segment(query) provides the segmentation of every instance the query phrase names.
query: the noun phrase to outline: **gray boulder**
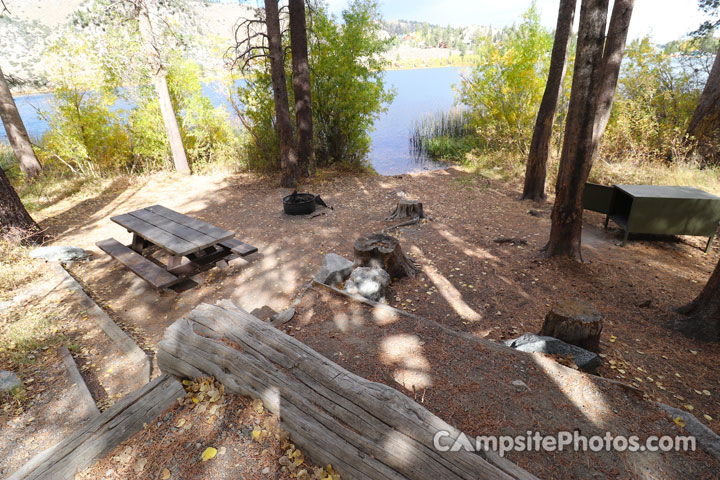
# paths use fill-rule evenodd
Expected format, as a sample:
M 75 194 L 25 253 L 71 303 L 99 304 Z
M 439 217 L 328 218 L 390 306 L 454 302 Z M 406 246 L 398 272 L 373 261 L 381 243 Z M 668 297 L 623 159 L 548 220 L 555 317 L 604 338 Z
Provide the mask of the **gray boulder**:
M 658 402 L 658 405 L 667 412 L 672 419 L 679 417 L 685 422 L 685 432 L 695 437 L 698 444 L 709 453 L 720 461 L 720 436 L 704 424 L 689 412 Z
M 346 283 L 344 290 L 351 294 L 358 294 L 370 300 L 377 301 L 384 301 L 390 284 L 391 279 L 389 275 L 385 270 L 379 268 L 361 267 L 357 267 L 352 273 Z
M 30 257 L 41 259 L 48 261 L 60 262 L 65 263 L 78 260 L 83 260 L 88 258 L 90 254 L 81 248 L 70 246 L 47 246 L 36 248 L 30 252 Z
M 571 355 L 575 364 L 581 369 L 589 372 L 593 372 L 601 365 L 601 358 L 595 353 L 574 345 L 569 344 L 553 337 L 534 335 L 536 334 L 526 333 L 513 340 L 508 340 L 503 343 L 507 346 L 525 352 L 533 352 L 565 356 L 566 355 Z
M 18 376 L 14 372 L 8 371 L 0 371 L 0 392 L 8 392 L 20 386 L 21 382 Z
M 323 265 L 314 278 L 317 282 L 336 287 L 342 283 L 351 275 L 354 263 L 334 253 L 329 253 L 325 255 Z

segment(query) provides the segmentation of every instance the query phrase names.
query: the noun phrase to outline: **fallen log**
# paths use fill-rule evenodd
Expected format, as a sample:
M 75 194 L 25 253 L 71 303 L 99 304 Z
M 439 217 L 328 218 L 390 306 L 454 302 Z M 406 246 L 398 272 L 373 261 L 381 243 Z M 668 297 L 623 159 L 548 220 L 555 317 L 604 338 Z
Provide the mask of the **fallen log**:
M 49 479 L 58 480 L 73 479 L 77 472 L 92 465 L 98 459 L 103 457 L 113 450 L 116 446 L 142 429 L 144 424 L 149 423 L 175 403 L 178 397 L 183 397 L 185 393 L 182 385 L 173 378 L 164 375 L 157 378 L 140 389 L 126 396 L 113 406 L 98 416 L 78 431 L 47 450 L 38 454 L 6 480 L 40 480 Z
M 236 307 L 231 307 L 225 303 L 223 307 L 203 304 L 170 326 L 158 346 L 157 362 L 163 372 L 182 378 L 213 375 L 229 391 L 261 399 L 268 410 L 278 415 L 281 423 L 296 444 L 317 464 L 332 464 L 344 479 L 493 479 L 536 478 L 509 461 L 499 462 L 504 468 L 493 465 L 476 453 L 463 450 L 442 452 L 432 446 L 436 432 L 449 432 L 438 443 L 449 447 L 462 433 L 393 388 L 358 377 L 291 337 Z

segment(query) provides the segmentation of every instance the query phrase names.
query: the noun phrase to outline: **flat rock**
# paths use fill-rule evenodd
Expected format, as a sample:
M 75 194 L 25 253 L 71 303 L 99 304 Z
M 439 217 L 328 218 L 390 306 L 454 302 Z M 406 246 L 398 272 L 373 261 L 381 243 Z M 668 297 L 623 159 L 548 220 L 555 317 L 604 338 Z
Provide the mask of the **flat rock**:
M 685 423 L 685 432 L 695 437 L 698 444 L 701 447 L 717 459 L 720 460 L 720 436 L 704 424 L 689 412 L 658 402 L 658 405 L 666 411 L 673 420 L 679 416 Z
M 557 355 L 571 355 L 575 364 L 581 369 L 590 372 L 594 372 L 600 365 L 601 361 L 599 356 L 595 353 L 565 342 L 554 337 L 542 336 L 526 333 L 515 339 L 505 341 L 504 344 L 509 347 L 526 352 L 533 352 Z
M 344 290 L 351 294 L 358 294 L 370 300 L 377 301 L 382 301 L 385 299 L 391 279 L 389 274 L 384 270 L 379 268 L 363 267 L 357 267 L 352 273 L 346 283 Z
M 290 321 L 294 317 L 295 313 L 295 309 L 291 307 L 275 315 L 269 320 L 271 324 L 276 327 L 284 324 Z
M 87 259 L 90 255 L 89 253 L 81 248 L 72 246 L 46 246 L 34 249 L 30 253 L 30 257 L 34 258 L 43 259 L 47 261 L 60 262 L 68 262 Z
M 0 392 L 8 392 L 20 386 L 21 382 L 18 376 L 14 372 L 8 371 L 0 371 Z
M 336 287 L 344 282 L 351 274 L 353 270 L 353 263 L 345 258 L 333 253 L 326 254 L 321 268 L 314 278 L 317 282 Z

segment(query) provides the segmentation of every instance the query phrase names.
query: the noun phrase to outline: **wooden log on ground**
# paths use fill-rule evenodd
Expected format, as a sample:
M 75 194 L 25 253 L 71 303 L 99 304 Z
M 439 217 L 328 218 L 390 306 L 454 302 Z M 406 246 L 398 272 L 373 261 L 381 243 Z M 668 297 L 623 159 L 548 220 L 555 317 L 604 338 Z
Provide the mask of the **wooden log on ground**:
M 395 209 L 385 220 L 410 218 L 425 218 L 422 201 L 403 199 L 398 202 Z
M 376 234 L 359 238 L 354 242 L 354 267 L 372 267 L 384 269 L 389 274 L 391 278 L 401 278 L 407 276 L 414 276 L 417 270 L 414 264 L 403 252 L 398 240 L 392 236 L 381 234 Z
M 142 429 L 144 424 L 151 422 L 176 402 L 176 398 L 183 397 L 185 393 L 181 384 L 171 377 L 164 375 L 157 378 L 140 389 L 126 396 L 113 406 L 101 414 L 80 430 L 49 449 L 37 455 L 6 480 L 36 479 L 41 480 L 49 479 L 56 480 L 73 479 L 77 472 L 92 465 L 98 459 L 108 454 L 118 445 Z
M 565 299 L 556 303 L 546 316 L 539 335 L 554 337 L 569 343 L 595 352 L 599 352 L 599 341 L 602 330 L 602 319 L 598 311 L 590 305 L 575 299 Z
M 236 307 L 202 304 L 170 326 L 158 346 L 157 362 L 163 372 L 182 378 L 211 375 L 224 384 L 227 390 L 262 400 L 267 409 L 276 414 L 294 442 L 317 464 L 332 464 L 344 479 L 377 479 L 390 480 L 413 479 L 532 479 L 532 475 L 513 464 L 503 469 L 489 463 L 478 454 L 463 450 L 442 452 L 432 446 L 436 432 L 449 432 L 439 443 L 449 447 L 462 433 L 393 388 L 358 377 L 291 337 Z

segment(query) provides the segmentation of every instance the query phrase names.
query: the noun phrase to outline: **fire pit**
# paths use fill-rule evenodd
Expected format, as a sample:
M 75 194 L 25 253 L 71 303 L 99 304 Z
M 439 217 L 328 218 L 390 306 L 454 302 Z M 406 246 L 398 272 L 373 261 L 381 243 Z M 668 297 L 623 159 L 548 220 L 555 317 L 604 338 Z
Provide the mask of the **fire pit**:
M 316 208 L 316 196 L 309 193 L 301 193 L 293 192 L 292 194 L 288 195 L 283 198 L 283 204 L 284 212 L 289 215 L 306 215 L 314 212 Z

